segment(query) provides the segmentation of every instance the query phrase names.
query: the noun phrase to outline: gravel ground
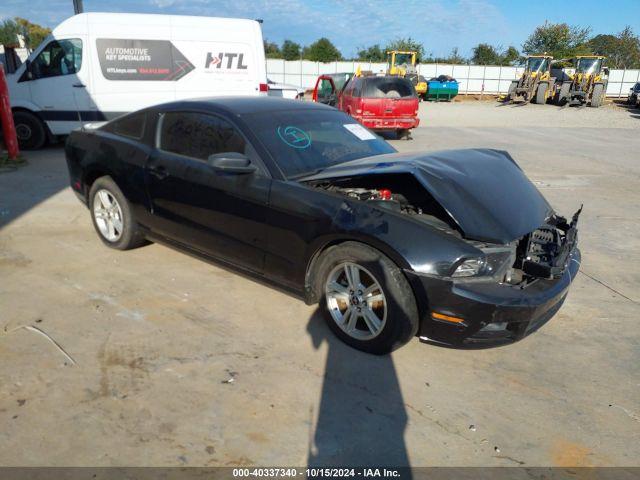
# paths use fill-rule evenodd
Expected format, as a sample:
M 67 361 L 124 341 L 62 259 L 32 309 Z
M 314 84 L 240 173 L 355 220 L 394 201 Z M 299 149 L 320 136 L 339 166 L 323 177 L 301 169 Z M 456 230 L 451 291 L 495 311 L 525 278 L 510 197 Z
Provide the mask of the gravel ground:
M 571 127 L 640 128 L 640 109 L 630 109 L 625 104 L 607 103 L 600 108 L 580 107 L 558 107 L 554 105 L 543 105 L 529 104 L 525 105 L 503 104 L 494 100 L 483 101 L 443 102 L 421 102 L 420 109 L 421 126 L 428 127 L 564 127 Z
M 508 150 L 558 211 L 568 215 L 585 203 L 580 228 L 583 265 L 561 310 L 545 327 L 515 345 L 479 351 L 461 351 L 411 342 L 390 356 L 376 357 L 352 350 L 333 337 L 316 308 L 238 274 L 156 244 L 124 253 L 103 247 L 92 228 L 89 214 L 70 191 L 63 151 L 59 147 L 26 154 L 30 164 L 0 179 L 0 465 L 119 466 L 127 465 L 218 466 L 280 465 L 545 466 L 637 466 L 640 455 L 640 193 L 640 120 L 622 106 L 564 111 L 551 106 L 502 107 L 490 102 L 446 104 L 422 103 L 423 127 L 414 131 L 414 141 L 391 141 L 400 150 L 437 150 L 447 148 L 488 147 Z

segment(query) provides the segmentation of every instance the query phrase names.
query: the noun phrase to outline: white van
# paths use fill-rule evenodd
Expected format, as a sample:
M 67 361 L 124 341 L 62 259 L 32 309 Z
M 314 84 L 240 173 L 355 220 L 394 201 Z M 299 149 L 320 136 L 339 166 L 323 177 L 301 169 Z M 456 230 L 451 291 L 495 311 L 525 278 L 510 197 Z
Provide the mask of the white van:
M 10 95 L 20 146 L 26 149 L 40 148 L 51 136 L 67 134 L 84 123 L 105 121 L 125 113 L 155 104 L 185 98 L 237 95 L 266 95 L 268 90 L 262 33 L 259 21 L 241 19 L 143 14 L 83 13 L 69 18 L 56 27 L 51 34 L 8 79 Z

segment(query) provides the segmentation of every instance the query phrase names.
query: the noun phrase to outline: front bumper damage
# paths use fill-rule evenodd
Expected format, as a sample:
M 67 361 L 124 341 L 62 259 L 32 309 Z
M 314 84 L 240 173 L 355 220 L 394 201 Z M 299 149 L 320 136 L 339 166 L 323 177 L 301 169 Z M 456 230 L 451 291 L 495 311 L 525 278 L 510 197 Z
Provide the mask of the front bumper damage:
M 534 332 L 551 319 L 562 306 L 572 282 L 578 273 L 582 255 L 577 247 L 577 223 L 581 208 L 569 224 L 561 217 L 554 217 L 554 227 L 563 232 L 562 245 L 549 241 L 546 245 L 534 236 L 539 232 L 547 233 L 548 229 L 536 230 L 522 240 L 527 249 L 520 264 L 524 272 L 538 277 L 531 281 L 515 284 L 505 282 L 469 281 L 439 278 L 410 271 L 405 272 L 425 313 L 418 334 L 420 341 L 469 348 L 480 348 L 512 343 Z
M 522 288 L 513 285 L 490 283 L 462 283 L 436 279 L 407 271 L 406 274 L 414 288 L 422 291 L 428 301 L 428 311 L 422 320 L 418 335 L 421 341 L 461 347 L 476 348 L 495 346 L 515 342 L 534 332 L 552 318 L 564 302 L 570 285 L 578 272 L 581 258 L 579 249 L 575 248 L 570 254 L 569 263 L 561 277 L 556 279 L 540 279 Z M 453 323 L 432 318 L 431 311 L 463 319 L 463 323 Z

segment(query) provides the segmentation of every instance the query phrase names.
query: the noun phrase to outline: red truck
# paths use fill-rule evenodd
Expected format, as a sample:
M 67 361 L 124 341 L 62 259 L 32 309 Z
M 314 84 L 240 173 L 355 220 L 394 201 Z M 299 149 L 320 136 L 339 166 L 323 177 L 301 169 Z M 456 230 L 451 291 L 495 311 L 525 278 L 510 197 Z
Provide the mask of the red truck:
M 354 76 L 350 74 L 343 73 L 322 75 L 317 79 L 313 94 L 313 100 L 333 106 L 345 112 L 370 129 L 380 131 L 396 131 L 399 137 L 409 137 L 410 130 L 419 125 L 418 110 L 419 100 L 412 83 L 403 78 L 395 76 Z

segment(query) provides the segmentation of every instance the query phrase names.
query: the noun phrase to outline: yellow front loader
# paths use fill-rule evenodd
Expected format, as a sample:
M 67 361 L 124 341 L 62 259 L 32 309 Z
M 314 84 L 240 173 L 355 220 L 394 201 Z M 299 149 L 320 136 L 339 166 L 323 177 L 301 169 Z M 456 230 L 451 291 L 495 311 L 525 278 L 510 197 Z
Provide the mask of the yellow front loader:
M 413 84 L 418 96 L 422 98 L 426 97 L 427 87 L 427 82 L 417 71 L 417 52 L 413 51 L 405 51 L 393 50 L 387 52 L 388 63 L 387 74 L 396 76 L 405 77 Z
M 569 75 L 568 79 L 562 82 L 558 89 L 555 100 L 558 105 L 584 105 L 588 104 L 592 107 L 597 107 L 601 106 L 605 98 L 608 81 L 608 75 L 609 69 L 603 66 L 604 61 L 607 57 L 594 55 L 576 57 L 575 64 L 576 66 L 574 75 Z
M 554 80 L 551 76 L 551 64 L 554 57 L 544 54 L 542 55 L 532 55 L 527 57 L 525 66 L 525 70 L 519 80 L 513 81 L 504 100 L 507 102 L 520 103 L 530 103 L 545 104 L 553 91 L 554 85 Z

